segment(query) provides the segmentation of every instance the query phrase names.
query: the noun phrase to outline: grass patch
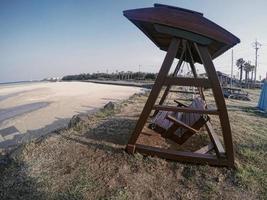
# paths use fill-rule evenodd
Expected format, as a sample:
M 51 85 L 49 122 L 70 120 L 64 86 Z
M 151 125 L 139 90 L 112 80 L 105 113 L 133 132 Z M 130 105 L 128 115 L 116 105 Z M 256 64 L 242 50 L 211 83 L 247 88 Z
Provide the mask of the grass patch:
M 128 189 L 127 191 L 127 187 L 123 188 L 119 188 L 110 192 L 109 194 L 104 197 L 101 197 L 100 200 L 128 200 L 130 195 L 129 194 Z
M 67 187 L 64 191 L 60 193 L 55 196 L 55 199 L 77 199 L 84 199 L 83 195 L 88 191 L 93 190 L 98 186 L 97 180 L 94 180 L 89 174 L 88 176 L 87 169 L 85 168 L 81 168 L 83 169 L 80 169 L 77 177 L 74 178 L 76 179 L 71 180 Z
M 257 166 L 250 165 L 246 165 L 248 166 L 243 166 L 239 167 L 235 174 L 235 177 L 237 182 L 240 186 L 246 188 L 244 189 L 258 190 L 263 194 L 265 193 L 266 196 L 267 184 L 267 174 L 266 170 L 255 167 Z

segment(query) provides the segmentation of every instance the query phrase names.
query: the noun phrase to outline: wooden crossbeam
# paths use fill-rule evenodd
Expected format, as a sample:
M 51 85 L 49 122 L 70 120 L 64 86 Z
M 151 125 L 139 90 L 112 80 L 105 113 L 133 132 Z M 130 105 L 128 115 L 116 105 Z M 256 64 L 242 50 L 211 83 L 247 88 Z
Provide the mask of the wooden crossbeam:
M 195 78 L 179 77 L 166 77 L 164 84 L 165 85 L 167 86 L 172 85 L 187 86 L 202 87 L 207 88 L 211 88 L 211 85 L 208 79 L 204 78 Z
M 170 111 L 179 112 L 192 113 L 207 114 L 214 115 L 218 115 L 219 113 L 220 112 L 216 109 L 200 109 L 185 107 L 165 106 L 167 105 L 156 105 L 152 108 L 155 110 L 161 110 Z
M 220 158 L 220 159 L 213 155 L 209 154 L 205 154 L 190 152 L 183 152 L 170 149 L 164 149 L 156 147 L 149 146 L 140 144 L 136 144 L 134 150 L 135 152 L 139 152 L 139 153 L 148 155 L 161 157 L 167 159 L 173 160 L 190 163 L 207 164 L 221 166 L 228 166 L 228 163 L 226 159 L 222 158 Z

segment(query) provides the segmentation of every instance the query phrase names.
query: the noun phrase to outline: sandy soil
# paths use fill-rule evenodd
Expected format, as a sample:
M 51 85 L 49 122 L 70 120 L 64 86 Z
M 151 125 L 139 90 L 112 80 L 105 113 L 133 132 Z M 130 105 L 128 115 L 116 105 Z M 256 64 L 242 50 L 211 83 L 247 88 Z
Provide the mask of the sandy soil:
M 86 112 L 84 113 L 91 112 L 101 107 L 110 101 L 119 101 L 127 98 L 135 93 L 140 92 L 141 88 L 132 87 L 107 85 L 90 83 L 74 82 L 55 82 L 53 83 L 48 82 L 38 83 L 9 86 L 0 86 L 0 131 L 9 127 L 14 127 L 21 133 L 31 136 L 37 136 L 45 134 L 51 131 L 62 127 L 66 125 L 71 117 L 76 114 Z

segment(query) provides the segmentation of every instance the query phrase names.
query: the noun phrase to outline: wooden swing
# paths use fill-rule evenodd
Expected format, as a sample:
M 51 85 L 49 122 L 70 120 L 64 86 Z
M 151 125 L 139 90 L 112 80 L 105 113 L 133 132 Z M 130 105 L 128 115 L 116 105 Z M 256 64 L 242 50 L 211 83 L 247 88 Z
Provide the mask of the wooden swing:
M 221 87 L 212 60 L 222 54 L 230 48 L 240 42 L 238 38 L 218 25 L 203 17 L 202 13 L 175 7 L 155 3 L 154 7 L 130 10 L 124 11 L 124 15 L 142 31 L 162 50 L 167 51 L 167 53 L 149 96 L 126 148 L 128 153 L 133 153 L 138 152 L 147 155 L 162 157 L 168 159 L 186 162 L 234 167 L 234 157 L 231 130 L 227 111 Z M 145 126 L 152 110 L 155 110 L 152 117 L 155 119 L 160 112 L 166 114 L 163 120 L 169 120 L 169 125 L 164 127 L 160 126 L 161 121 L 154 120 L 153 132 L 158 133 L 163 137 L 171 140 L 181 145 L 204 126 L 209 136 L 211 143 L 194 152 L 173 150 L 137 143 L 140 135 L 153 130 L 149 130 Z M 165 100 L 170 92 L 177 92 L 170 87 L 177 86 L 192 86 L 198 88 L 198 92 L 202 100 L 205 102 L 203 88 L 209 88 L 212 90 L 216 104 L 216 109 L 209 109 L 205 103 L 201 107 L 192 106 L 186 106 L 176 100 L 177 106 L 170 106 L 164 105 Z M 208 115 L 218 115 L 220 121 L 224 145 L 220 142 L 219 138 L 213 129 Z M 177 74 L 183 62 L 189 62 L 194 78 L 184 77 L 178 77 Z M 195 67 L 195 63 L 199 63 L 203 65 L 206 71 L 208 78 L 198 78 Z M 189 123 L 180 116 L 198 115 L 198 119 L 191 123 Z M 180 59 L 172 75 L 168 75 L 173 62 L 175 58 Z M 158 105 L 155 104 L 163 86 L 165 89 Z M 215 154 L 210 154 L 211 150 L 215 150 Z M 184 130 L 178 135 L 177 130 Z

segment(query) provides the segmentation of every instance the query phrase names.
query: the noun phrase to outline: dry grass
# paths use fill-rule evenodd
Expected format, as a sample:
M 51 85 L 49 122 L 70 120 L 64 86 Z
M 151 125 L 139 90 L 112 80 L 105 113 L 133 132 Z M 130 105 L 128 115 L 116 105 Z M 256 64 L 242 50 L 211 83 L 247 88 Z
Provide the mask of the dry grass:
M 101 110 L 93 116 L 90 116 L 90 120 L 86 123 L 81 123 L 72 128 L 59 131 L 42 140 L 30 143 L 18 149 L 8 156 L 2 159 L 0 166 L 0 199 L 267 199 L 266 153 L 267 149 L 267 116 L 254 109 L 259 91 L 253 91 L 253 102 L 244 102 L 233 100 L 227 100 L 234 140 L 237 170 L 207 166 L 191 165 L 168 161 L 157 158 L 147 157 L 137 154 L 133 156 L 125 153 L 124 148 L 131 133 L 146 99 L 148 95 L 136 95 L 124 102 L 114 111 Z M 213 123 L 218 130 L 218 119 L 212 118 Z M 208 102 L 213 103 L 210 96 Z

